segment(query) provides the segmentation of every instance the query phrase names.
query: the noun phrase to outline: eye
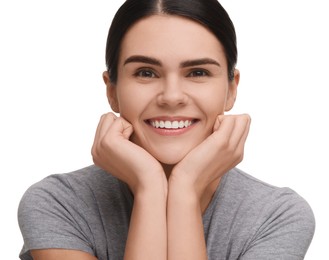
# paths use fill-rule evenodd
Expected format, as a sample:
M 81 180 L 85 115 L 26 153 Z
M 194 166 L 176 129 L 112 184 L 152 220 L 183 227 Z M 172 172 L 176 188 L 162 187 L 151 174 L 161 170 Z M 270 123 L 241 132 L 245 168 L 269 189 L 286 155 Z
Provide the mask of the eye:
M 204 69 L 194 69 L 196 70 L 192 70 L 187 76 L 188 77 L 205 77 L 210 75 L 209 71 L 208 71 Z
M 134 75 L 134 76 L 144 78 L 156 78 L 158 77 L 156 73 L 153 70 L 145 68 L 145 70 L 143 67 L 142 69 L 138 69 Z

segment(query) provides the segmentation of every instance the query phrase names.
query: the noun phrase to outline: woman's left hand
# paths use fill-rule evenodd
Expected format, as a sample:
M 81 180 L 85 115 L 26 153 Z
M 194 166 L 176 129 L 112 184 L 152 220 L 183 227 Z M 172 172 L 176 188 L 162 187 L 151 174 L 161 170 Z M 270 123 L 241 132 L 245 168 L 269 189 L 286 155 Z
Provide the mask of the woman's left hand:
M 221 115 L 217 117 L 213 130 L 213 133 L 200 144 L 190 151 L 174 168 L 169 178 L 168 187 L 167 217 L 168 235 L 168 259 L 181 259 L 181 255 L 188 259 L 207 259 L 207 250 L 204 235 L 204 229 L 202 215 L 210 201 L 221 177 L 229 170 L 237 165 L 243 158 L 245 142 L 249 131 L 250 119 L 248 115 Z
M 170 183 L 178 183 L 184 185 L 184 189 L 195 192 L 199 200 L 209 184 L 223 176 L 228 171 L 242 161 L 244 153 L 244 148 L 250 125 L 251 120 L 249 115 L 245 114 L 242 115 L 219 115 L 216 120 L 212 134 L 205 140 L 186 155 L 183 160 L 178 163 L 174 168 L 170 178 Z

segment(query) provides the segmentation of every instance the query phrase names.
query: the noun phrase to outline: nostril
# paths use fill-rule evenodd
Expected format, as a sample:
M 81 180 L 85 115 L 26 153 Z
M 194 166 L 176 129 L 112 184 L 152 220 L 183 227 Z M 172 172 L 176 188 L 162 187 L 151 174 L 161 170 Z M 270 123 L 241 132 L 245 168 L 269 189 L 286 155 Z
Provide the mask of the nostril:
M 188 101 L 188 95 L 185 93 L 179 90 L 170 91 L 166 90 L 159 94 L 157 98 L 158 104 L 163 105 L 175 106 L 180 105 L 185 105 Z

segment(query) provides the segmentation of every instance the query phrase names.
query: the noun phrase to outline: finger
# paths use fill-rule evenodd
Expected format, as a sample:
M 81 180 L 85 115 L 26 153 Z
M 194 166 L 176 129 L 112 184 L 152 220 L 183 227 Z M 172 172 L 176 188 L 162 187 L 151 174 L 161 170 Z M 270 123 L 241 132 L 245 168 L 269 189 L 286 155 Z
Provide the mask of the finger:
M 248 118 L 247 119 L 246 126 L 243 134 L 241 138 L 240 139 L 237 149 L 241 151 L 245 150 L 244 149 L 244 148 L 246 141 L 247 137 L 249 133 L 251 121 L 250 117 Z
M 247 115 L 240 115 L 236 117 L 236 121 L 235 128 L 232 134 L 229 146 L 230 147 L 232 162 L 232 167 L 233 167 L 242 161 L 244 156 L 244 150 L 245 144 L 249 131 L 250 123 L 251 121 L 249 116 Z
M 117 133 L 119 136 L 123 136 L 125 139 L 129 139 L 129 138 L 133 132 L 133 128 L 131 124 L 126 120 L 122 117 L 118 117 L 115 121 L 111 126 L 111 131 L 113 131 L 113 133 Z
M 217 119 L 216 125 L 219 125 L 217 130 L 209 137 L 214 138 L 216 143 L 225 144 L 229 145 L 228 144 L 235 126 L 235 120 L 234 116 L 228 115 L 221 115 L 223 116 L 218 116 Z
M 224 120 L 225 116 L 226 115 L 218 115 L 215 121 L 213 129 L 213 132 L 218 130 L 222 121 Z
M 102 126 L 105 115 L 103 115 L 101 116 L 96 129 L 94 140 L 92 148 L 92 154 L 94 155 L 96 151 L 96 148 L 99 142 L 100 136 L 100 130 Z
M 246 140 L 249 130 L 251 120 L 249 115 L 245 114 L 242 115 L 239 115 L 235 116 L 235 126 L 232 133 L 230 140 L 229 139 L 230 145 L 234 148 L 238 148 L 238 146 L 242 143 L 243 145 Z
M 92 148 L 92 155 L 95 156 L 97 155 L 97 149 L 101 141 L 104 136 L 106 131 L 103 129 L 107 129 L 108 127 L 108 121 L 110 117 L 114 118 L 115 116 L 115 115 L 111 113 L 107 113 L 107 114 L 102 115 L 98 124 L 96 131 Z M 111 114 L 113 115 L 110 115 Z
M 118 117 L 111 112 L 110 113 L 104 114 L 101 119 L 99 130 L 99 138 L 100 140 L 104 138 L 107 134 L 111 126 L 115 121 L 117 118 Z
M 249 115 L 232 115 L 228 116 L 227 115 L 218 117 L 219 122 L 220 120 L 220 125 L 217 131 L 216 131 L 210 136 L 218 146 L 211 146 L 215 149 L 218 148 L 227 150 L 231 154 L 233 161 L 241 161 L 243 157 L 244 149 L 244 144 L 246 140 L 249 130 L 250 123 L 250 119 Z M 209 149 L 209 153 L 211 152 Z

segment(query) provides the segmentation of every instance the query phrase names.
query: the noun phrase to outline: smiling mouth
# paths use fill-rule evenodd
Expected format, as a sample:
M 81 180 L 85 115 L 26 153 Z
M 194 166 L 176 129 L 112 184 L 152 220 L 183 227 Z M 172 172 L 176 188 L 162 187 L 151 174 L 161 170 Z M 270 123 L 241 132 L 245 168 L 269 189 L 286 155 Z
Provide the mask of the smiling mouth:
M 166 120 L 146 120 L 147 123 L 153 127 L 159 129 L 180 129 L 187 128 L 197 122 L 199 120 L 193 119 L 195 120 L 172 120 L 174 121 Z

